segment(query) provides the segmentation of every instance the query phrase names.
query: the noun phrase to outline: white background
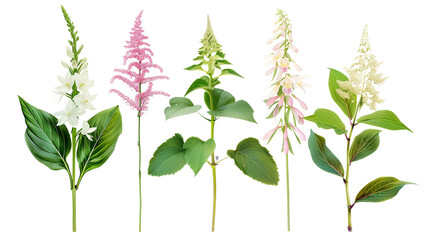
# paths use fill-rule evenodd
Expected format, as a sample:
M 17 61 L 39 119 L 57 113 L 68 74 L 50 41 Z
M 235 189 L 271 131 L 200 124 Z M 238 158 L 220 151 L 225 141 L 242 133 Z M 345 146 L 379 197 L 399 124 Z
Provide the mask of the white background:
M 84 48 L 82 55 L 88 58 L 90 77 L 96 81 L 92 92 L 99 94 L 94 103 L 98 111 L 119 104 L 123 119 L 123 131 L 113 155 L 102 167 L 86 174 L 77 193 L 78 233 L 72 234 L 72 204 L 66 171 L 52 171 L 35 160 L 25 145 L 24 136 L 25 126 L 17 96 L 21 96 L 35 106 L 52 113 L 64 108 L 65 101 L 58 104 L 52 89 L 58 85 L 57 76 L 66 73 L 59 61 L 67 61 L 65 47 L 70 37 L 58 3 L 53 1 L 3 1 L 0 8 L 1 121 L 0 200 L 0 239 L 284 239 L 345 239 L 356 239 L 382 237 L 386 239 L 427 239 L 428 190 L 427 123 L 426 95 L 428 87 L 427 67 L 428 43 L 427 25 L 429 18 L 422 1 L 312 1 L 241 1 L 141 1 L 110 3 L 90 1 L 61 1 L 74 22 Z M 268 92 L 269 80 L 264 57 L 272 50 L 265 42 L 272 36 L 277 8 L 284 9 L 292 19 L 295 44 L 300 50 L 294 57 L 304 70 L 312 87 L 306 93 L 298 92 L 310 108 L 304 115 L 311 115 L 317 107 L 330 108 L 343 117 L 340 110 L 331 99 L 328 89 L 328 67 L 343 70 L 353 62 L 364 25 L 368 22 L 370 40 L 377 59 L 384 62 L 379 71 L 390 77 L 380 89 L 381 98 L 386 101 L 377 108 L 392 110 L 413 132 L 384 130 L 380 135 L 381 143 L 377 153 L 352 165 L 350 179 L 351 199 L 368 182 L 380 176 L 391 176 L 418 184 L 405 186 L 394 199 L 381 203 L 359 203 L 353 209 L 353 232 L 348 234 L 345 192 L 341 179 L 318 169 L 312 161 L 306 144 L 292 143 L 296 154 L 290 158 L 292 233 L 286 230 L 286 212 L 285 165 L 279 136 L 268 146 L 278 165 L 281 180 L 278 186 L 266 186 L 243 175 L 235 166 L 232 160 L 226 160 L 217 167 L 218 191 L 216 232 L 211 234 L 212 180 L 210 167 L 205 166 L 195 178 L 188 166 L 173 176 L 152 177 L 145 174 L 150 158 L 158 146 L 178 131 L 186 138 L 195 135 L 204 139 L 209 138 L 210 126 L 195 114 L 166 121 L 162 112 L 168 103 L 168 97 L 154 97 L 142 119 L 143 173 L 143 232 L 138 234 L 138 176 L 137 121 L 136 114 L 116 96 L 107 92 L 111 87 L 126 89 L 120 81 L 110 84 L 114 68 L 122 67 L 123 46 L 139 11 L 144 9 L 143 26 L 155 55 L 154 61 L 163 67 L 170 80 L 155 82 L 155 88 L 169 92 L 173 96 L 182 96 L 199 73 L 182 70 L 192 64 L 206 27 L 206 15 L 210 14 L 214 32 L 233 68 L 246 78 L 224 77 L 221 86 L 239 99 L 245 99 L 254 108 L 257 124 L 231 119 L 221 119 L 216 126 L 216 152 L 221 158 L 243 138 L 252 136 L 261 139 L 265 132 L 275 126 L 273 120 L 266 120 L 267 111 L 263 102 Z M 306 135 L 312 129 L 326 137 L 328 145 L 344 164 L 345 139 L 331 131 L 318 129 L 313 123 L 306 122 L 304 128 Z M 201 91 L 188 95 L 194 102 L 203 104 Z M 365 128 L 359 124 L 356 134 Z M 91 111 L 86 118 L 96 113 Z

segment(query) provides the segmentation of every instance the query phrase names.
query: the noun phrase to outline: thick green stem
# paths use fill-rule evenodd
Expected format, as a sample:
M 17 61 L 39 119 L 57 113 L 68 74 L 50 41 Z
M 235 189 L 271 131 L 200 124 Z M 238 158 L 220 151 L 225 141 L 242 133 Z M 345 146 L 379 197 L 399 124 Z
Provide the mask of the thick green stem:
M 73 232 L 76 232 L 76 187 L 75 182 L 76 178 L 75 174 L 76 164 L 76 128 L 72 128 L 72 172 L 72 195 L 73 215 Z
M 288 161 L 288 154 L 286 154 L 286 176 L 287 192 L 287 219 L 288 227 L 288 231 L 290 231 L 290 202 L 289 185 L 289 178 Z
M 142 192 L 141 185 L 142 187 L 141 180 L 141 149 L 140 136 L 141 122 L 141 118 L 139 114 L 138 121 L 138 139 L 139 157 L 139 232 L 141 232 L 141 225 L 142 201 Z

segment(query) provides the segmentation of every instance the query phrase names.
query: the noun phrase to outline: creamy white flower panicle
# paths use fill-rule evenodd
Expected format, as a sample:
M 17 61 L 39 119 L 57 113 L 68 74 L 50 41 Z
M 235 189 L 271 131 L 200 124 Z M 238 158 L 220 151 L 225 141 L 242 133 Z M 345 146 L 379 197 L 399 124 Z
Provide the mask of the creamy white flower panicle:
M 379 92 L 375 89 L 374 84 L 377 85 L 384 83 L 387 78 L 380 73 L 377 73 L 377 69 L 381 62 L 378 62 L 372 52 L 368 36 L 368 28 L 367 24 L 364 28 L 360 45 L 358 51 L 358 56 L 355 58 L 356 62 L 351 65 L 350 68 L 346 68 L 346 71 L 349 76 L 349 81 L 336 81 L 341 89 L 337 89 L 337 92 L 341 97 L 346 99 L 350 98 L 350 93 L 360 95 L 362 99 L 362 102 L 369 106 L 372 110 L 376 110 L 376 104 L 384 102 L 379 97 Z

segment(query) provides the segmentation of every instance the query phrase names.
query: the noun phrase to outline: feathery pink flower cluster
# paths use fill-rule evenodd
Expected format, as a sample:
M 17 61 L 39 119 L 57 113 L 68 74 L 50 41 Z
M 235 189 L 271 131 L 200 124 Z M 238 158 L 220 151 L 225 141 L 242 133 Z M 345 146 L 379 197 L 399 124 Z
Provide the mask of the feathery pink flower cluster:
M 275 23 L 279 25 L 274 31 L 275 36 L 268 41 L 268 44 L 274 44 L 273 49 L 274 52 L 270 55 L 269 65 L 275 65 L 269 69 L 266 74 L 268 76 L 272 75 L 273 80 L 275 81 L 272 85 L 272 90 L 267 101 L 267 106 L 274 109 L 269 116 L 275 118 L 280 112 L 283 107 L 284 111 L 284 118 L 281 117 L 276 127 L 266 133 L 263 139 L 267 140 L 271 139 L 280 128 L 283 133 L 283 151 L 286 155 L 290 150 L 288 134 L 288 129 L 294 133 L 300 140 L 305 141 L 307 136 L 296 126 L 297 123 L 302 125 L 304 123 L 303 114 L 294 103 L 294 98 L 303 110 L 307 110 L 307 105 L 294 94 L 295 88 L 301 88 L 305 93 L 305 89 L 308 85 L 302 81 L 303 77 L 292 73 L 295 71 L 300 72 L 301 68 L 291 57 L 288 51 L 291 50 L 296 54 L 299 50 L 293 45 L 292 30 L 292 26 L 288 17 L 283 11 L 279 10 L 278 14 L 279 20 Z M 293 120 L 291 123 L 289 120 L 290 113 L 292 113 Z M 294 70 L 290 69 L 293 64 Z M 279 38 L 279 42 L 275 43 Z
M 137 92 L 136 97 L 132 99 L 116 89 L 112 89 L 109 91 L 117 94 L 127 103 L 138 111 L 140 117 L 148 109 L 149 97 L 156 95 L 161 95 L 168 96 L 170 95 L 162 91 L 153 91 L 153 81 L 161 79 L 170 79 L 165 76 L 147 76 L 151 69 L 158 69 L 162 74 L 163 70 L 159 65 L 153 63 L 152 60 L 153 52 L 148 47 L 151 45 L 144 41 L 149 38 L 143 34 L 143 30 L 141 26 L 141 18 L 143 11 L 141 11 L 135 21 L 135 23 L 130 33 L 130 40 L 125 42 L 128 44 L 124 47 L 128 49 L 124 56 L 124 60 L 123 64 L 126 65 L 127 61 L 132 60 L 128 65 L 127 69 L 115 69 L 114 71 L 120 74 L 114 76 L 111 81 L 112 84 L 117 79 L 122 81 Z M 141 88 L 142 84 L 149 84 L 146 90 L 142 92 Z

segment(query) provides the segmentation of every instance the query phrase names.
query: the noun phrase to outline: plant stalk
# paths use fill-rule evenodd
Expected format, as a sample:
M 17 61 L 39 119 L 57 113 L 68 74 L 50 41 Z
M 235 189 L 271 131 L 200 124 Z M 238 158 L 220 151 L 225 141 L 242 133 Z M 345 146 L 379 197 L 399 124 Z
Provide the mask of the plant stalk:
M 290 231 L 290 202 L 289 185 L 289 177 L 288 160 L 288 152 L 286 155 L 286 177 L 287 193 L 287 217 L 288 227 L 288 231 Z
M 349 135 L 347 138 L 347 163 L 346 174 L 344 183 L 345 183 L 346 196 L 347 200 L 347 204 L 348 222 L 348 231 L 350 232 L 352 231 L 351 212 L 351 208 L 352 208 L 349 195 L 349 171 L 351 163 L 351 160 L 349 155 L 351 138 L 352 136 L 353 130 L 355 126 L 356 117 L 357 115 L 357 110 L 356 112 L 353 121 L 351 125 L 351 129 L 350 130 Z
M 73 232 L 76 232 L 76 187 L 75 182 L 76 178 L 75 174 L 76 164 L 76 128 L 72 128 L 72 151 L 72 196 L 73 216 Z
M 214 151 L 211 156 L 211 163 L 213 178 L 213 204 L 212 223 L 212 232 L 214 232 L 215 227 L 215 223 L 216 205 L 216 164 L 215 160 Z M 215 121 L 213 116 L 211 116 L 211 138 L 214 139 L 214 129 Z M 211 98 L 211 103 L 212 101 L 212 96 Z M 210 95 L 211 97 L 211 94 Z
M 141 121 L 140 110 L 138 113 L 138 139 L 139 157 L 139 232 L 141 232 L 142 213 L 142 192 L 141 173 L 141 144 L 140 140 L 141 138 L 140 134 L 141 130 Z M 141 93 L 141 83 L 139 83 L 139 93 Z M 142 105 L 142 101 L 140 98 L 139 103 L 140 108 Z M 141 75 L 141 70 L 139 70 L 139 75 Z M 138 62 L 141 63 L 141 61 Z

